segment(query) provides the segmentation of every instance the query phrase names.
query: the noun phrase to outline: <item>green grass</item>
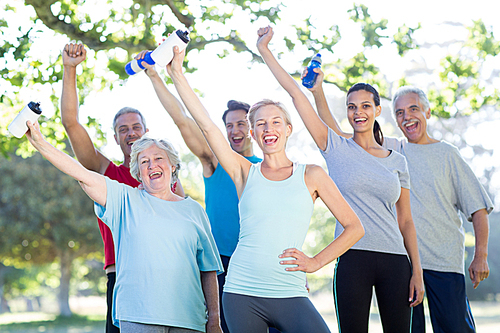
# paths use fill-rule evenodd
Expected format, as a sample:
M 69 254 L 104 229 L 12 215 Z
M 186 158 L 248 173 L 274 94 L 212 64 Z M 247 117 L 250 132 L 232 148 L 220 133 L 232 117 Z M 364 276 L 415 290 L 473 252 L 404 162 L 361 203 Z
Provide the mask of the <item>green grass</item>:
M 40 315 L 26 313 L 23 319 L 16 318 L 16 322 L 8 322 L 8 314 L 2 315 L 0 319 L 4 319 L 0 323 L 0 331 L 8 333 L 13 332 L 64 332 L 69 328 L 81 328 L 82 331 L 89 332 L 96 330 L 102 332 L 105 326 L 105 321 L 103 316 L 93 315 L 86 316 L 78 315 L 73 315 L 70 317 L 65 317 L 52 315 L 48 315 L 40 319 Z M 2 322 L 7 322 L 3 324 Z

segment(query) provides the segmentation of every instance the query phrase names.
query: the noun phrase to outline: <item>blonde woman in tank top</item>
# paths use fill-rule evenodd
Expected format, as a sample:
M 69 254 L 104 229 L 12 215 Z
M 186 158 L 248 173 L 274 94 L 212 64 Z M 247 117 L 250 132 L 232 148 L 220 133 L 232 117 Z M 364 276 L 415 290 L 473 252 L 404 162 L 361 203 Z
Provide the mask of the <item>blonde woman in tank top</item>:
M 290 95 L 298 112 L 325 159 L 332 178 L 361 221 L 365 230 L 365 236 L 337 260 L 334 278 L 334 296 L 340 332 L 369 332 L 369 312 L 374 289 L 384 332 L 411 333 L 411 316 L 412 308 L 422 302 L 424 291 L 421 265 L 418 251 L 416 233 L 410 210 L 409 177 L 406 159 L 396 151 L 390 151 L 382 147 L 383 136 L 375 118 L 381 113 L 380 96 L 370 84 L 358 83 L 352 86 L 347 94 L 346 103 L 349 122 L 354 130 L 354 136 L 349 139 L 341 137 L 321 121 L 308 99 L 295 81 L 281 66 L 273 55 L 268 46 L 273 34 L 272 27 L 261 28 L 262 42 L 258 50 L 271 71 L 280 84 Z M 336 225 L 336 236 L 342 233 L 342 225 Z
M 182 68 L 184 53 L 174 47 L 174 60 L 166 67 L 181 98 L 203 133 L 219 162 L 230 176 L 235 184 L 240 202 L 240 235 L 237 247 L 230 262 L 223 297 L 225 317 L 231 332 L 246 333 L 267 332 L 268 327 L 274 327 L 283 332 L 329 332 L 327 325 L 309 300 L 306 288 L 305 273 L 312 273 L 334 260 L 346 251 L 363 236 L 364 230 L 358 218 L 342 196 L 333 181 L 322 168 L 316 165 L 296 165 L 289 160 L 285 152 L 286 142 L 293 130 L 289 115 L 281 103 L 265 100 L 254 105 L 248 114 L 252 137 L 263 152 L 263 160 L 260 164 L 254 165 L 231 149 L 223 135 L 186 80 Z M 321 199 L 344 228 L 343 234 L 313 257 L 309 257 L 301 251 L 312 213 L 312 206 L 317 197 Z

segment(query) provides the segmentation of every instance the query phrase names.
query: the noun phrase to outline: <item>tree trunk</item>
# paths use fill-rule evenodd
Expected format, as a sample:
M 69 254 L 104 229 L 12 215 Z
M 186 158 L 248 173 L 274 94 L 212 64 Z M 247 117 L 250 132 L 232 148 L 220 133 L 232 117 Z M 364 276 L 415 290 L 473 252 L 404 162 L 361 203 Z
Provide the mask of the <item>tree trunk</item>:
M 59 291 L 58 298 L 59 307 L 60 311 L 60 315 L 64 317 L 68 317 L 72 315 L 72 313 L 69 304 L 69 290 L 71 275 L 71 265 L 73 259 L 69 251 L 62 250 L 60 256 L 60 266 L 61 274 Z
M 1 263 L 0 264 L 0 313 L 3 313 L 10 312 L 10 308 L 8 304 L 6 298 L 5 300 L 3 290 L 5 280 L 4 275 L 5 277 L 6 270 L 9 270 L 6 266 Z

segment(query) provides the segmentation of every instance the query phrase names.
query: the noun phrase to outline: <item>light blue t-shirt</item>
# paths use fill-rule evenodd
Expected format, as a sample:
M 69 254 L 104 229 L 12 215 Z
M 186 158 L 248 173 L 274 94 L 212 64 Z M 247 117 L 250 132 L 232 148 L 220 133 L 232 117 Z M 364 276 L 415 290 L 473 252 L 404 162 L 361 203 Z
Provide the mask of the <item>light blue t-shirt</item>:
M 417 144 L 409 143 L 406 139 L 384 138 L 384 144 L 387 148 L 396 150 L 405 156 L 407 160 L 411 178 L 411 188 L 410 195 L 412 214 L 416 229 L 422 268 L 437 271 L 464 274 L 465 233 L 459 211 L 463 213 L 470 222 L 472 214 L 481 209 L 485 209 L 489 214 L 493 209 L 493 204 L 483 187 L 456 147 L 444 141 L 428 144 Z
M 159 199 L 143 191 L 106 178 L 107 192 L 106 207 L 95 203 L 95 213 L 110 229 L 114 239 L 116 258 L 116 281 L 113 298 L 113 321 L 117 327 L 120 320 L 143 323 L 187 328 L 205 332 L 206 319 L 205 301 L 200 278 L 200 271 L 222 271 L 223 267 L 215 244 L 205 212 L 199 204 L 190 198 L 175 202 Z
M 241 219 L 241 228 L 239 242 L 230 262 L 224 288 L 224 292 L 261 297 L 274 298 L 307 297 L 305 273 L 297 271 L 293 272 L 285 271 L 286 266 L 278 264 L 283 259 L 277 258 L 286 248 L 296 248 L 301 250 L 309 225 L 313 210 L 313 201 L 305 183 L 304 176 L 306 165 L 299 165 L 290 177 L 281 181 L 272 181 L 267 179 L 261 174 L 260 163 L 250 168 L 246 185 L 241 197 L 239 207 Z
M 351 138 L 347 139 L 336 134 L 333 130 L 329 129 L 327 146 L 325 151 L 321 152 L 327 163 L 329 174 L 346 200 L 359 218 L 365 230 L 365 234 L 351 249 L 365 250 L 396 254 L 407 254 L 396 217 L 395 204 L 399 199 L 402 188 L 410 189 L 410 180 L 406 160 L 402 155 L 395 151 L 391 151 L 389 156 L 382 158 L 376 157 L 367 152 Z M 343 227 L 337 222 L 335 230 L 335 239 L 343 231 Z
M 238 206 L 238 195 L 234 184 L 231 178 L 219 163 L 211 176 L 207 178 L 204 177 L 205 189 L 205 199 L 206 211 L 209 218 L 212 229 L 212 233 L 214 237 L 220 254 L 224 256 L 232 256 L 237 244 L 239 235 L 240 228 Z M 252 163 L 257 163 L 263 160 L 255 156 L 244 157 Z

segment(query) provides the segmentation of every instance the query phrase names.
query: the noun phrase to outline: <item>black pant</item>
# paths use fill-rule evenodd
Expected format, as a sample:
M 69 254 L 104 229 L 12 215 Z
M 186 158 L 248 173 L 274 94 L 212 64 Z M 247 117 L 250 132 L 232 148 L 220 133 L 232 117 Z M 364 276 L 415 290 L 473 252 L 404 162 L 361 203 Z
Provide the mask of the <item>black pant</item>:
M 359 250 L 349 250 L 338 259 L 334 279 L 334 296 L 340 331 L 352 333 L 367 333 L 373 287 L 375 291 L 382 325 L 385 333 L 399 333 L 410 332 L 411 318 L 411 311 L 409 299 L 409 284 L 411 277 L 411 269 L 409 261 L 406 255 L 392 254 L 379 252 Z
M 113 325 L 112 311 L 113 299 L 113 292 L 116 279 L 116 272 L 112 272 L 107 274 L 108 279 L 107 284 L 107 291 L 106 298 L 107 304 L 106 327 L 106 333 L 118 333 L 120 332 L 119 328 Z
M 223 288 L 228 270 L 229 264 L 231 257 L 222 255 L 220 256 L 224 269 L 224 273 L 218 275 L 219 296 L 220 312 L 220 318 L 222 331 L 225 333 L 230 333 L 228 326 L 225 319 L 223 308 L 222 300 Z M 277 329 L 273 328 L 269 328 L 269 332 L 267 333 L 280 333 Z
M 274 298 L 259 297 L 230 293 L 224 293 L 223 296 L 224 309 L 228 326 L 230 327 L 232 333 L 264 333 L 271 332 L 271 328 L 277 329 L 284 333 L 331 333 L 327 325 L 308 297 Z
M 218 279 L 219 295 L 220 315 L 221 327 L 224 333 L 229 333 L 229 330 L 226 323 L 222 306 L 222 301 L 223 285 L 224 285 L 230 260 L 230 257 L 221 255 L 220 257 L 223 265 L 224 271 L 223 273 L 218 275 L 217 278 Z

